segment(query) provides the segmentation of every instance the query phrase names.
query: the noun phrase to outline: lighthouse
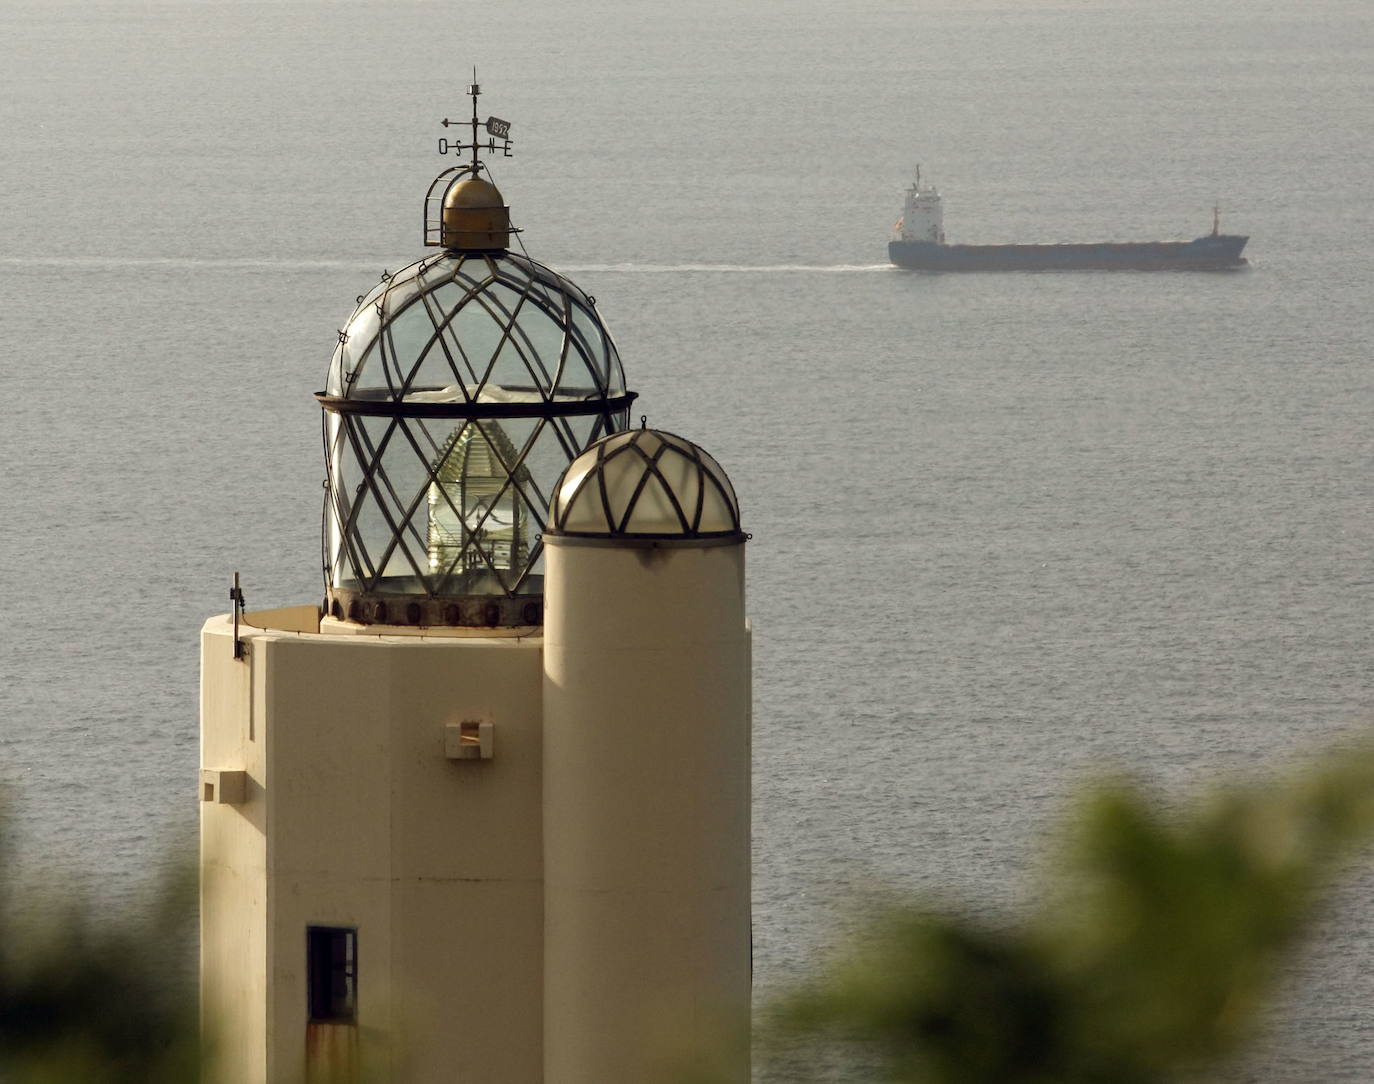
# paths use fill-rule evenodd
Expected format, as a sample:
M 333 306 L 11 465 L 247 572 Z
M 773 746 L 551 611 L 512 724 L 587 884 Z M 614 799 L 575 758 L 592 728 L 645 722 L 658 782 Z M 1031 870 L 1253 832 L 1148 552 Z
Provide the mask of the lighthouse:
M 231 612 L 207 621 L 201 636 L 201 1007 L 214 1081 L 229 1084 L 378 1081 L 511 1084 L 673 1080 L 708 1070 L 739 1084 L 749 1081 L 750 925 L 750 631 L 745 609 L 743 532 L 736 493 L 720 463 L 689 439 L 631 422 L 632 393 L 596 302 L 570 280 L 526 255 L 481 153 L 510 153 L 509 123 L 479 116 L 474 84 L 469 138 L 439 145 L 469 160 L 438 175 L 425 200 L 425 256 L 363 291 L 339 336 L 319 401 L 324 446 L 323 603 L 246 612 L 236 588 Z

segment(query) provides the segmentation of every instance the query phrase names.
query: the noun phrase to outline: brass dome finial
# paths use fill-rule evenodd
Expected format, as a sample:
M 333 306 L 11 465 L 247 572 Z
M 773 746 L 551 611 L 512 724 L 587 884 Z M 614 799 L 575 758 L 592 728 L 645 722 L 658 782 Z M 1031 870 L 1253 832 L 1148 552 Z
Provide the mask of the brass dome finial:
M 448 185 L 443 198 L 440 244 L 447 249 L 463 251 L 505 250 L 509 247 L 511 230 L 508 207 L 495 185 L 475 172 L 464 170 Z
M 443 171 L 431 186 L 425 202 L 425 245 L 458 251 L 501 251 L 509 248 L 511 233 L 519 231 L 510 226 L 509 209 L 496 186 L 481 176 L 484 166 L 478 155 L 481 149 L 511 157 L 510 123 L 491 115 L 485 122 L 479 121 L 477 100 L 481 93 L 474 68 L 474 80 L 467 91 L 472 100 L 472 115 L 469 121 L 442 120 L 442 126 L 469 124 L 472 130 L 471 142 L 439 140 L 440 154 L 472 152 L 469 164 Z M 483 125 L 489 136 L 485 142 L 479 141 L 478 132 Z M 439 217 L 435 222 L 436 203 Z

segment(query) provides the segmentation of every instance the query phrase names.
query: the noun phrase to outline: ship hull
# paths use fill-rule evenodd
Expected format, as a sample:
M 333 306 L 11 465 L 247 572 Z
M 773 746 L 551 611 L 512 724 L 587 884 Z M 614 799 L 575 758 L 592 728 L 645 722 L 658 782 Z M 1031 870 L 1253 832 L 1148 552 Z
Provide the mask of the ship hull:
M 1240 255 L 1249 237 L 1233 235 L 1207 235 L 1191 241 L 980 245 L 950 245 L 931 242 L 894 240 L 889 243 L 889 257 L 894 264 L 907 269 L 934 271 L 1048 271 L 1071 270 L 1212 270 L 1242 267 L 1247 261 Z

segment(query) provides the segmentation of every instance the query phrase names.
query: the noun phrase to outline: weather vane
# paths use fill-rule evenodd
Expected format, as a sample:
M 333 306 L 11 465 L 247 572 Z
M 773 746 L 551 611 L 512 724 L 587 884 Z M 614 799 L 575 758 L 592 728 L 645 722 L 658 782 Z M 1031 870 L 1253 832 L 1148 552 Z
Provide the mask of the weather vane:
M 482 164 L 478 157 L 478 152 L 483 149 L 493 154 L 499 150 L 505 157 L 511 157 L 510 122 L 491 115 L 483 122 L 479 120 L 477 100 L 481 92 L 480 87 L 476 81 L 476 70 L 474 67 L 473 81 L 466 90 L 472 101 L 472 113 L 470 121 L 443 119 L 440 123 L 446 128 L 451 126 L 470 124 L 472 131 L 471 142 L 451 141 L 447 137 L 438 139 L 439 154 L 445 155 L 451 152 L 459 156 L 470 150 L 472 157 L 471 167 L 474 174 L 481 170 Z M 484 142 L 479 138 L 479 131 L 483 127 L 489 137 Z

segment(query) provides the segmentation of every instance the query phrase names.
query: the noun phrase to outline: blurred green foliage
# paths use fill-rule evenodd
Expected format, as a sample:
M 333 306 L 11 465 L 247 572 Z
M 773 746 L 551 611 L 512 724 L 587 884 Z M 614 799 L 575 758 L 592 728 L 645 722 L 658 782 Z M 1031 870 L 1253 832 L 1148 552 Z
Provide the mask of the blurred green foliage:
M 1141 1084 L 1206 1078 L 1254 1036 L 1287 955 L 1315 917 L 1321 898 L 1342 864 L 1374 827 L 1374 747 L 1344 749 L 1287 777 L 1227 788 L 1182 813 L 1170 814 L 1126 781 L 1099 786 L 1077 808 L 1045 872 L 1044 890 L 1025 917 L 1000 927 L 956 915 L 909 907 L 893 907 L 875 921 L 858 946 L 812 983 L 774 1006 L 772 1079 L 879 1080 L 932 1084 Z
M 1314 918 L 1324 892 L 1346 858 L 1374 831 L 1374 747 L 1345 749 L 1290 777 L 1228 788 L 1186 812 L 1171 814 L 1125 781 L 1100 786 L 1083 801 L 1045 873 L 1045 891 L 1024 918 L 999 926 L 917 907 L 892 907 L 873 924 L 859 946 L 806 987 L 782 999 L 765 1030 L 775 1061 L 768 1078 L 949 1084 L 1157 1084 L 1205 1077 L 1252 1038 L 1287 955 Z M 9 1084 L 186 1084 L 198 1078 L 199 1056 L 194 988 L 187 967 L 194 936 L 194 884 L 183 877 L 130 917 L 108 918 L 78 901 L 6 897 L 0 880 L 0 1079 Z
M 146 904 L 132 910 L 139 917 L 107 916 L 84 901 L 58 898 L 53 892 L 28 893 L 0 880 L 0 1075 L 6 1084 L 192 1084 L 200 1075 L 195 984 L 187 959 L 194 959 L 195 885 L 189 877 L 177 877 Z M 0 853 L 0 871 L 13 869 Z M 0 851 L 5 828 L 0 822 Z

